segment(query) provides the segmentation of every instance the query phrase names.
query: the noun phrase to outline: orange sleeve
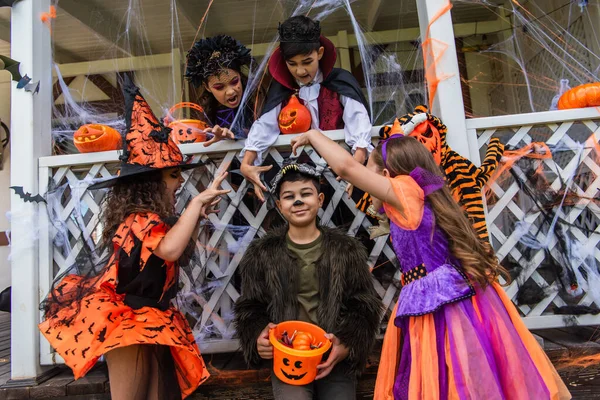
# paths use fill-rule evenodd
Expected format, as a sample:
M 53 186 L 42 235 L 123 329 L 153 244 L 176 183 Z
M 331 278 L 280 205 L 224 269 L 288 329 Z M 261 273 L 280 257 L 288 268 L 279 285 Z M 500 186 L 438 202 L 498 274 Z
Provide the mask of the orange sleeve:
M 392 222 L 404 229 L 409 230 L 414 230 L 418 228 L 422 220 L 424 207 L 424 193 L 420 186 L 415 182 L 413 178 L 407 175 L 400 175 L 389 179 L 395 196 L 400 202 L 403 208 L 402 211 L 396 209 L 389 204 L 384 203 L 385 212 Z
M 129 254 L 135 245 L 142 245 L 140 257 L 140 271 L 144 268 L 146 263 L 168 231 L 169 229 L 168 225 L 163 222 L 157 214 L 151 213 L 137 213 L 129 216 L 123 224 L 121 224 L 113 241 Z

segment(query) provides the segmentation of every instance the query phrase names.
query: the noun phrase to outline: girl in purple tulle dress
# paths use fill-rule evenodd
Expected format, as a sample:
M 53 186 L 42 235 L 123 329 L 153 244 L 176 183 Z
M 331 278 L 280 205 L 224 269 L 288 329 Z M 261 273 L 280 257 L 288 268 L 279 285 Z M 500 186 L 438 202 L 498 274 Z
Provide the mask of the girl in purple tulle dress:
M 516 309 L 497 282 L 498 276 L 505 273 L 488 244 L 480 241 L 467 218 L 446 187 L 441 172 L 427 149 L 414 138 L 396 135 L 381 143 L 373 152 L 366 167 L 356 162 L 335 143 L 315 129 L 292 139 L 293 150 L 310 143 L 328 163 L 332 169 L 344 179 L 381 200 L 391 223 L 392 243 L 402 270 L 402 289 L 391 321 L 393 334 L 386 334 L 375 393 L 375 399 L 437 400 L 442 399 L 499 399 L 516 400 L 571 399 L 570 394 L 541 348 L 523 323 Z

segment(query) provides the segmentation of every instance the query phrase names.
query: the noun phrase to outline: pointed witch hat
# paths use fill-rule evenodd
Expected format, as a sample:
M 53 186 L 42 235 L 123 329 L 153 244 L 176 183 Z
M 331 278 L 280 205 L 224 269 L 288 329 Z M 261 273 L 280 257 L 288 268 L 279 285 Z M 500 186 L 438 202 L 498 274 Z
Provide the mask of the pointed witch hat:
M 141 180 L 144 174 L 171 168 L 190 169 L 203 166 L 203 162 L 191 163 L 187 162 L 176 144 L 171 138 L 171 129 L 164 126 L 159 119 L 155 116 L 150 107 L 140 92 L 138 87 L 134 85 L 130 78 L 126 75 L 123 86 L 123 91 L 125 102 L 125 119 L 127 126 L 122 155 L 118 158 L 121 160 L 121 168 L 118 176 L 103 180 L 89 186 L 90 190 L 112 187 L 120 180 L 134 176 L 139 176 Z

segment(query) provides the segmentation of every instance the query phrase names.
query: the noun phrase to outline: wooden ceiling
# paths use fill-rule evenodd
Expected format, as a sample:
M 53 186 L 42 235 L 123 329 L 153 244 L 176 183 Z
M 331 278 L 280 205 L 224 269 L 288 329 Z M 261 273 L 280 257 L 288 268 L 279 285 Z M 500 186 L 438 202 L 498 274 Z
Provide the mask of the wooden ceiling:
M 278 23 L 298 9 L 298 5 L 325 3 L 323 0 L 86 0 L 59 0 L 52 34 L 56 62 L 63 63 L 125 57 L 131 55 L 142 55 L 166 53 L 176 46 L 184 50 L 190 47 L 196 37 L 209 36 L 222 33 L 232 35 L 246 44 L 270 42 L 275 39 Z M 419 26 L 415 0 L 356 0 L 351 2 L 351 8 L 361 29 L 368 31 L 378 31 Z M 333 35 L 341 30 L 354 31 L 351 19 L 344 6 L 336 8 L 330 4 L 344 4 L 344 0 L 330 0 L 328 6 L 312 9 L 308 15 L 315 17 L 325 10 L 328 15 L 322 21 L 323 34 Z M 474 3 L 456 2 L 453 12 L 453 19 L 455 23 L 493 20 L 497 18 L 495 8 Z M 10 7 L 0 8 L 0 54 L 10 55 Z

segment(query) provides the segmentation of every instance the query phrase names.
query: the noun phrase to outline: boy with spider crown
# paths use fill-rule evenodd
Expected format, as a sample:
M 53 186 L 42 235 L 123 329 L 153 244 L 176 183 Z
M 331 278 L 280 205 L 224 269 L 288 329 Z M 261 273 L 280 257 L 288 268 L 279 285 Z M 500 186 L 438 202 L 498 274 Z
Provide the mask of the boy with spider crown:
M 373 286 L 365 249 L 359 241 L 341 231 L 317 225 L 317 215 L 325 197 L 320 191 L 320 172 L 308 164 L 292 164 L 283 168 L 272 182 L 272 192 L 278 199 L 275 203 L 288 224 L 252 242 L 240 263 L 242 287 L 241 295 L 235 306 L 235 324 L 245 358 L 249 365 L 258 365 L 262 359 L 273 359 L 273 348 L 267 335 L 278 323 L 290 320 L 302 320 L 320 326 L 334 345 L 319 367 L 315 382 L 301 386 L 287 385 L 271 374 L 275 399 L 314 399 L 354 399 L 356 395 L 356 377 L 363 369 L 378 330 L 383 308 L 380 299 Z

